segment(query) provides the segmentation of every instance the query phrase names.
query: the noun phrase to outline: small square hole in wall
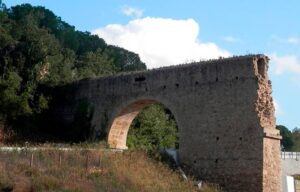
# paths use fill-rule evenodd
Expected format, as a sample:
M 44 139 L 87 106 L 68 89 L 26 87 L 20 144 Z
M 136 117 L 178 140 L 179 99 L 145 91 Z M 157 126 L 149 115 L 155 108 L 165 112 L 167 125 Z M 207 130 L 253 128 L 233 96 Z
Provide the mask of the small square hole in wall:
M 147 79 L 143 76 L 139 76 L 141 77 L 136 77 L 135 80 L 135 82 L 141 82 L 146 80 Z

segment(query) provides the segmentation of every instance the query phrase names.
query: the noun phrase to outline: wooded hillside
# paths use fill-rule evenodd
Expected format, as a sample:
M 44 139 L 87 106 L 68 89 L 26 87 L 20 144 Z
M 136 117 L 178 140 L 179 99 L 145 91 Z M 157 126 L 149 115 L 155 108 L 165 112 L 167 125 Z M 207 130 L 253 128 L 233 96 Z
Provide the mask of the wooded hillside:
M 8 9 L 0 0 L 0 128 L 33 134 L 33 138 L 42 138 L 40 133 L 47 129 L 51 129 L 57 132 L 53 126 L 48 127 L 43 123 L 43 119 L 47 119 L 47 111 L 51 98 L 51 94 L 44 92 L 49 88 L 64 85 L 80 79 L 111 75 L 121 72 L 127 71 L 146 70 L 146 65 L 140 59 L 138 55 L 125 49 L 107 44 L 104 40 L 87 32 L 77 31 L 75 27 L 65 22 L 59 17 L 49 10 L 43 7 L 35 6 L 29 4 L 17 5 Z M 177 136 L 177 130 L 175 121 L 167 116 L 163 107 L 158 105 L 144 111 L 134 122 L 131 129 L 129 139 L 129 145 L 135 148 L 152 149 L 165 146 L 174 147 Z M 84 134 L 80 134 L 73 126 L 72 130 L 58 131 L 66 133 L 65 137 L 72 140 L 68 132 L 77 133 L 77 135 L 72 138 L 78 140 L 85 139 Z
M 64 84 L 80 79 L 114 74 L 120 72 L 146 69 L 146 65 L 141 61 L 138 55 L 122 48 L 106 44 L 104 40 L 87 32 L 76 31 L 74 26 L 70 25 L 44 7 L 34 7 L 29 4 L 20 5 L 7 9 L 3 3 L 0 7 L 0 103 L 0 120 L 6 124 L 11 123 L 20 118 L 40 113 L 47 107 L 47 103 L 49 98 L 45 98 L 43 94 L 37 91 L 39 85 L 55 86 Z

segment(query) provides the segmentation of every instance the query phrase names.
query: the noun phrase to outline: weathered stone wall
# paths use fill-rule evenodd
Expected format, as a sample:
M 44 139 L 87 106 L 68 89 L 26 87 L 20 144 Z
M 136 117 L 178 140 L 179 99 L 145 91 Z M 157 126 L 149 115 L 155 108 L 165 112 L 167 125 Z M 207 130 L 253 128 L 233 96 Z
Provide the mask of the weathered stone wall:
M 186 171 L 200 179 L 218 183 L 229 191 L 256 191 L 280 191 L 279 133 L 275 130 L 274 109 L 271 94 L 271 86 L 267 76 L 268 58 L 262 54 L 246 56 L 195 63 L 121 75 L 110 77 L 80 81 L 72 85 L 75 91 L 74 101 L 84 98 L 90 102 L 94 109 L 93 118 L 91 123 L 92 127 L 91 138 L 97 138 L 106 130 L 109 145 L 114 148 L 126 148 L 126 141 L 128 129 L 135 116 L 145 107 L 155 103 L 162 103 L 174 114 L 179 130 L 179 160 Z
M 263 146 L 264 144 L 263 153 L 263 188 L 265 192 L 281 191 L 281 181 L 280 177 L 281 173 L 281 162 L 280 155 L 281 151 L 278 145 L 278 141 L 282 138 L 278 135 L 278 130 L 274 129 L 275 125 L 274 113 L 275 111 L 271 94 L 272 90 L 271 87 L 271 83 L 268 79 L 267 68 L 267 61 L 263 60 L 258 60 L 256 73 L 258 78 L 258 99 L 256 102 L 256 109 L 259 119 L 260 126 L 264 129 L 264 133 Z

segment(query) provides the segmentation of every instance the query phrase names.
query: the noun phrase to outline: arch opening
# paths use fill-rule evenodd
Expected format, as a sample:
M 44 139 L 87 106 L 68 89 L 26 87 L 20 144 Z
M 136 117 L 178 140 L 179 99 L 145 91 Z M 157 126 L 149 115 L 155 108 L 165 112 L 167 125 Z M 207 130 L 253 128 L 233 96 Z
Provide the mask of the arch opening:
M 127 145 L 136 148 L 141 148 L 148 150 L 154 146 L 164 147 L 165 146 L 171 146 L 170 143 L 172 143 L 174 147 L 178 148 L 178 143 L 177 134 L 178 130 L 176 122 L 174 116 L 169 109 L 159 102 L 152 100 L 142 100 L 134 102 L 128 105 L 113 119 L 108 135 L 108 144 L 110 148 L 121 149 L 128 149 Z M 148 148 L 144 148 L 146 145 Z

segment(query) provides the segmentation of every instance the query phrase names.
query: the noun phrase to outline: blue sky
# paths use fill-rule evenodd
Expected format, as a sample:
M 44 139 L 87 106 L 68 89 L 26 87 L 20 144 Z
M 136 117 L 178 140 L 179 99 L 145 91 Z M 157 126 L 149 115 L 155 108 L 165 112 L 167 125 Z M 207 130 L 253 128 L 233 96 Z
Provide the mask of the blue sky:
M 256 0 L 248 1 L 232 0 L 222 1 L 212 0 L 208 1 L 182 0 L 87 0 L 78 0 L 74 1 L 68 0 L 2 0 L 8 7 L 19 4 L 26 3 L 43 6 L 51 10 L 65 21 L 75 26 L 77 30 L 89 31 L 102 37 L 109 43 L 118 45 L 139 53 L 142 59 L 150 68 L 165 65 L 172 65 L 193 60 L 215 58 L 221 56 L 240 55 L 252 53 L 263 53 L 271 57 L 269 73 L 273 86 L 273 95 L 276 105 L 276 114 L 277 124 L 282 124 L 291 129 L 300 126 L 300 25 L 300 1 L 296 0 L 268 0 L 262 1 Z

